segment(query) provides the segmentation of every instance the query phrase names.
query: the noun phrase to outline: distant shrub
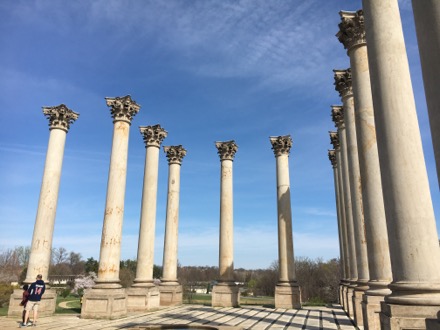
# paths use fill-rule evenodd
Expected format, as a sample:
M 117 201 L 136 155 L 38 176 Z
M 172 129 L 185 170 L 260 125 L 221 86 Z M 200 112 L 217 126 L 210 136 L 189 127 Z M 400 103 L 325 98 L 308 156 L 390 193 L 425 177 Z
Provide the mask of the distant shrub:
M 0 307 L 2 307 L 5 305 L 9 303 L 10 297 L 13 292 L 14 288 L 13 286 L 8 283 L 2 282 L 0 282 Z

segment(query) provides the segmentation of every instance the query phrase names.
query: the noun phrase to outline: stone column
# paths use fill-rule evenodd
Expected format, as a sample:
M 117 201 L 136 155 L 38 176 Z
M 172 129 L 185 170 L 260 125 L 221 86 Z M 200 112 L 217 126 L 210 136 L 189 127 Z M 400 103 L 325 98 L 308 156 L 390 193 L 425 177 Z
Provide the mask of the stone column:
M 71 124 L 80 116 L 62 104 L 54 107 L 43 107 L 43 112 L 49 121 L 49 126 L 50 134 L 38 206 L 33 235 L 25 283 L 29 284 L 33 282 L 38 274 L 42 275 L 44 281 L 48 281 L 48 275 L 51 257 L 53 233 L 55 221 L 59 189 L 66 136 Z M 56 292 L 52 290 L 47 290 L 43 297 L 40 307 L 40 315 L 52 315 L 55 311 Z M 9 306 L 8 315 L 13 316 L 21 315 L 23 308 L 19 304 L 22 298 L 22 290 L 17 290 L 11 297 L 11 301 Z
M 278 226 L 278 241 L 279 263 L 279 280 L 275 288 L 275 308 L 301 308 L 301 304 L 300 289 L 296 279 L 294 260 L 292 224 L 290 189 L 289 166 L 288 159 L 292 143 L 291 135 L 279 136 L 269 137 L 276 159 L 277 194 Z
M 124 97 L 106 98 L 106 102 L 110 109 L 114 125 L 112 147 L 108 181 L 106 202 L 102 233 L 98 277 L 95 286 L 84 295 L 81 313 L 81 318 L 115 318 L 125 316 L 127 311 L 125 289 L 120 285 L 119 272 L 121 242 L 127 167 L 129 132 L 132 119 L 139 111 L 140 106 L 128 95 Z
M 176 146 L 165 146 L 164 148 L 169 164 L 168 189 L 166 220 L 163 261 L 163 275 L 160 286 L 160 306 L 170 306 L 182 304 L 183 295 L 182 294 L 182 287 L 179 283 L 177 277 L 177 266 L 178 260 L 177 256 L 178 248 L 178 231 L 179 209 L 180 183 L 180 170 L 182 161 L 186 154 L 186 150 L 180 145 Z
M 362 182 L 360 172 L 357 141 L 357 136 L 354 111 L 354 100 L 352 88 L 351 69 L 345 70 L 334 70 L 335 74 L 335 86 L 340 95 L 343 102 L 344 114 L 344 120 L 346 128 L 346 136 L 350 186 L 353 216 L 353 224 L 354 228 L 358 277 L 357 284 L 354 294 L 354 321 L 358 327 L 363 326 L 362 305 L 362 296 L 368 288 L 369 272 L 368 266 L 367 245 L 365 231 L 362 198 Z
M 338 130 L 338 134 L 341 152 L 342 173 L 341 174 L 344 197 L 345 215 L 346 221 L 349 262 L 350 276 L 347 286 L 347 312 L 352 319 L 354 315 L 353 301 L 354 289 L 357 285 L 358 274 L 357 265 L 357 260 L 355 240 L 355 233 L 353 221 L 352 202 L 350 190 L 350 184 L 346 137 L 346 128 L 344 120 L 344 110 L 342 106 L 333 106 L 332 108 L 332 118 Z M 335 136 L 331 134 L 330 137 L 332 144 Z
M 221 181 L 220 185 L 221 189 L 220 195 L 220 232 L 219 263 L 220 278 L 217 285 L 213 286 L 212 297 L 212 307 L 234 307 L 238 306 L 240 297 L 239 293 L 239 289 L 234 282 L 233 275 L 234 268 L 233 263 L 233 174 L 232 169 L 233 159 L 238 148 L 234 141 L 229 141 L 225 142 L 216 142 L 216 146 L 221 162 Z
M 416 29 L 423 76 L 424 84 L 433 145 L 436 162 L 437 174 L 440 183 L 440 96 L 438 92 L 438 86 L 440 86 L 440 62 L 438 59 L 440 52 L 440 2 L 437 0 L 430 0 L 416 1 L 412 0 L 412 4 Z
M 379 317 L 380 307 L 380 302 L 384 300 L 385 296 L 391 293 L 387 286 L 392 280 L 391 264 L 389 252 L 388 239 L 382 189 L 379 160 L 377 148 L 376 133 L 374 118 L 374 112 L 369 71 L 367 49 L 365 35 L 363 11 L 353 12 L 340 12 L 341 17 L 340 30 L 337 35 L 339 40 L 347 50 L 350 60 L 352 75 L 353 92 L 355 101 L 355 117 L 362 188 L 363 208 L 367 241 L 368 262 L 369 266 L 369 288 L 363 296 L 363 306 L 364 326 L 369 329 L 380 329 L 380 321 Z
M 336 208 L 337 214 L 338 236 L 339 240 L 340 256 L 340 266 L 341 282 L 339 292 L 339 296 L 341 305 L 343 305 L 343 294 L 342 296 L 343 289 L 342 280 L 345 279 L 345 252 L 343 236 L 342 229 L 343 225 L 342 221 L 340 196 L 339 183 L 337 163 L 336 152 L 335 150 L 328 150 L 328 156 L 332 166 L 334 179 L 335 194 Z
M 345 311 L 348 312 L 347 292 L 350 281 L 349 281 L 351 272 L 350 271 L 350 257 L 349 240 L 347 236 L 347 223 L 345 213 L 344 186 L 342 177 L 343 173 L 342 168 L 342 162 L 341 149 L 339 139 L 339 134 L 336 132 L 329 132 L 330 136 L 330 140 L 335 150 L 336 162 L 337 179 L 339 200 L 340 209 L 339 210 L 341 218 L 341 232 L 343 245 L 344 263 L 344 268 L 343 277 L 341 281 L 342 292 L 341 303 Z
M 425 328 L 425 317 L 435 317 L 440 307 L 440 254 L 437 231 L 428 181 L 410 76 L 397 0 L 363 0 L 363 5 L 374 108 L 382 184 L 390 250 L 393 280 L 389 287 L 393 293 L 385 297 L 385 302 L 381 306 L 381 325 L 383 329 L 408 328 Z
M 159 124 L 152 126 L 141 126 L 140 131 L 146 146 L 146 150 L 141 212 L 137 259 L 136 277 L 133 286 L 127 289 L 127 305 L 128 311 L 147 311 L 160 306 L 160 293 L 153 280 L 154 256 L 154 246 L 156 217 L 157 195 L 158 177 L 159 153 L 161 144 L 168 134 Z

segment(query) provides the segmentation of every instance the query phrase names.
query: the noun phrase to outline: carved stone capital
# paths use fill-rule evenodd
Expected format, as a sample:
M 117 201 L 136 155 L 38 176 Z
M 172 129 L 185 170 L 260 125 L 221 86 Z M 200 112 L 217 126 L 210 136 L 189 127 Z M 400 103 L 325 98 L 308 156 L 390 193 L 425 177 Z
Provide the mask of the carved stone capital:
M 336 105 L 332 105 L 331 108 L 331 113 L 332 119 L 335 124 L 335 126 L 341 129 L 345 127 L 344 120 L 344 111 L 343 106 Z
M 288 155 L 292 146 L 293 142 L 291 136 L 289 135 L 285 135 L 287 136 L 276 136 L 270 137 L 270 141 L 272 145 L 272 148 L 276 157 L 283 155 Z
M 139 105 L 133 100 L 132 100 L 130 95 L 122 97 L 116 97 L 114 98 L 106 97 L 106 104 L 110 107 L 111 115 L 114 120 L 114 122 L 119 121 L 124 121 L 130 124 L 134 116 L 138 113 L 140 109 L 140 105 Z
M 366 43 L 364 20 L 363 10 L 359 10 L 355 12 L 340 11 L 341 21 L 338 25 L 340 30 L 336 35 L 338 39 L 344 46 L 349 52 L 351 48 L 357 46 L 365 45 Z
M 182 161 L 185 156 L 187 151 L 181 146 L 183 145 L 180 145 L 176 146 L 164 146 L 163 148 L 165 153 L 168 160 L 169 165 L 174 164 L 176 164 L 181 165 Z
M 352 80 L 351 69 L 349 68 L 345 70 L 333 70 L 334 74 L 334 80 L 335 90 L 338 91 L 342 99 L 346 97 L 351 96 L 353 95 L 352 84 Z
M 333 148 L 333 150 L 328 150 L 328 156 L 332 166 L 333 167 L 335 168 L 337 165 L 336 152 Z
M 230 140 L 232 141 L 220 142 L 215 142 L 216 148 L 218 149 L 218 153 L 220 157 L 220 160 L 233 160 L 233 159 L 238 148 L 234 140 Z
M 140 132 L 143 138 L 146 147 L 148 147 L 152 146 L 160 148 L 160 146 L 163 141 L 167 136 L 167 131 L 165 131 L 158 123 L 157 125 L 149 126 L 140 126 Z
M 330 138 L 330 142 L 335 150 L 339 150 L 340 146 L 339 136 L 338 132 L 334 131 L 329 131 Z
M 50 130 L 55 129 L 61 129 L 68 132 L 70 126 L 79 116 L 79 114 L 74 112 L 65 105 L 63 104 L 58 106 L 48 107 L 43 107 L 43 114 L 48 118 Z

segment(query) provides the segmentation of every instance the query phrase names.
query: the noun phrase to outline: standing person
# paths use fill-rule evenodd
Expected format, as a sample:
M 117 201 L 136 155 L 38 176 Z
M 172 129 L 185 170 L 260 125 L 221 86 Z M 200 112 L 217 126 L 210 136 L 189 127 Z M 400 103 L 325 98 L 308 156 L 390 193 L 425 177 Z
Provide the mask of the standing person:
M 29 294 L 28 290 L 29 286 L 28 284 L 24 284 L 22 290 L 23 288 L 22 300 L 20 304 L 20 306 L 21 306 L 25 307 L 23 308 L 22 319 L 22 323 L 26 322 L 25 321 L 26 310 L 25 308 L 28 300 Z
M 38 274 L 36 278 L 36 282 L 32 283 L 28 290 L 29 295 L 27 303 L 25 309 L 26 310 L 25 319 L 21 325 L 21 327 L 26 327 L 28 324 L 29 316 L 31 309 L 33 312 L 33 324 L 35 327 L 37 320 L 39 303 L 44 292 L 46 287 L 41 274 Z

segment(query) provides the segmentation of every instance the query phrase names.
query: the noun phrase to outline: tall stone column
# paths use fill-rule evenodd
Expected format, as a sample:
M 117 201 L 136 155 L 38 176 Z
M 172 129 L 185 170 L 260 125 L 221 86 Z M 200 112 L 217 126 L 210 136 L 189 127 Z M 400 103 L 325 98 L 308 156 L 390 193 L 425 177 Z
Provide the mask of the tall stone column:
M 61 174 L 66 136 L 71 124 L 80 116 L 62 104 L 61 105 L 52 107 L 43 107 L 43 113 L 49 121 L 49 126 L 50 134 L 39 200 L 33 235 L 26 277 L 24 282 L 29 284 L 35 281 L 36 276 L 41 273 L 43 280 L 47 281 L 51 257 L 53 235 Z M 47 290 L 40 305 L 40 315 L 52 315 L 55 311 L 56 301 L 56 293 L 52 290 Z M 21 315 L 23 309 L 19 304 L 22 298 L 22 290 L 19 290 L 11 296 L 11 301 L 9 306 L 8 315 L 13 316 Z
M 380 321 L 379 317 L 380 307 L 380 302 L 384 300 L 385 296 L 391 293 L 387 286 L 392 280 L 391 264 L 389 251 L 385 212 L 384 207 L 379 160 L 377 148 L 376 133 L 374 118 L 374 110 L 372 97 L 364 23 L 363 10 L 355 12 L 340 12 L 341 20 L 337 37 L 347 50 L 350 60 L 352 75 L 352 81 L 355 104 L 355 117 L 361 179 L 362 183 L 361 187 L 367 244 L 369 275 L 368 289 L 363 296 L 363 306 L 364 326 L 369 329 L 380 329 Z
M 438 86 L 440 86 L 440 62 L 438 59 L 440 52 L 440 2 L 437 0 L 430 0 L 416 1 L 412 0 L 412 4 L 416 29 L 423 76 L 429 119 L 436 163 L 437 173 L 438 179 L 440 184 L 440 96 L 438 92 Z
M 159 124 L 152 126 L 141 126 L 140 131 L 146 146 L 146 150 L 141 212 L 137 259 L 136 277 L 133 286 L 127 289 L 127 305 L 128 311 L 147 311 L 154 308 L 158 308 L 160 304 L 160 294 L 159 289 L 155 286 L 153 278 L 154 258 L 154 246 L 156 217 L 157 195 L 158 178 L 159 154 L 161 144 L 168 134 Z
M 346 128 L 344 120 L 344 110 L 342 106 L 332 105 L 332 119 L 338 129 L 338 134 L 330 134 L 331 141 L 334 145 L 333 138 L 338 137 L 338 142 L 340 145 L 341 153 L 340 151 L 342 170 L 341 176 L 344 196 L 345 213 L 347 236 L 350 275 L 349 282 L 347 285 L 347 312 L 352 319 L 354 316 L 354 309 L 353 302 L 354 290 L 357 285 L 358 275 L 355 236 L 355 231 L 353 221 L 352 202 L 350 190 L 350 182 L 348 161 L 346 135 Z
M 335 150 L 328 150 L 328 156 L 332 166 L 334 179 L 335 194 L 336 208 L 337 214 L 338 236 L 339 240 L 340 256 L 340 264 L 341 282 L 339 292 L 340 302 L 342 306 L 344 304 L 343 299 L 343 294 L 342 296 L 343 289 L 342 280 L 346 278 L 345 273 L 345 253 L 343 229 L 343 221 L 341 211 L 341 205 L 339 183 L 337 163 L 336 152 Z
M 369 273 L 368 264 L 367 245 L 365 231 L 362 198 L 362 183 L 360 172 L 357 138 L 354 110 L 354 100 L 352 86 L 351 69 L 345 70 L 334 70 L 335 74 L 335 86 L 340 95 L 343 102 L 344 114 L 344 120 L 346 128 L 346 134 L 347 150 L 349 170 L 350 187 L 353 216 L 353 222 L 355 238 L 357 267 L 358 271 L 358 279 L 354 294 L 354 321 L 358 327 L 363 326 L 362 305 L 362 295 L 368 288 Z
M 279 280 L 275 288 L 275 308 L 301 308 L 301 303 L 300 290 L 296 278 L 294 261 L 293 242 L 290 189 L 289 166 L 288 158 L 292 145 L 292 140 L 290 135 L 285 136 L 279 136 L 269 137 L 276 159 L 277 195 L 278 227 L 278 243 L 279 265 Z
M 410 328 L 425 328 L 425 317 L 435 317 L 440 307 L 440 250 L 438 246 L 438 237 L 428 181 L 416 111 L 397 0 L 363 0 L 363 5 L 374 108 L 382 184 L 390 250 L 393 280 L 389 287 L 393 293 L 385 297 L 385 302 L 381 306 L 381 325 L 383 329 Z
M 239 288 L 235 284 L 233 277 L 234 268 L 233 263 L 233 174 L 232 170 L 233 160 L 238 147 L 233 140 L 225 142 L 216 142 L 216 147 L 221 160 L 220 205 L 220 235 L 219 258 L 219 267 L 220 277 L 217 285 L 213 286 L 212 297 L 212 307 L 234 307 L 238 306 L 240 297 L 239 292 Z
M 127 311 L 125 289 L 120 285 L 119 274 L 122 228 L 123 221 L 128 152 L 129 132 L 132 119 L 139 111 L 140 106 L 128 95 L 124 97 L 106 98 L 107 107 L 109 106 L 114 125 L 112 146 L 107 191 L 102 234 L 98 276 L 95 286 L 83 296 L 83 302 L 81 312 L 81 318 L 115 318 L 125 316 Z
M 164 148 L 169 164 L 168 189 L 165 236 L 164 243 L 163 266 L 163 275 L 160 286 L 160 306 L 170 306 L 182 304 L 183 295 L 182 294 L 182 287 L 179 283 L 177 277 L 177 266 L 178 260 L 177 256 L 178 248 L 178 231 L 179 209 L 180 185 L 180 170 L 182 161 L 186 154 L 186 150 L 180 145 L 176 146 L 165 146 Z
M 337 179 L 339 200 L 340 209 L 339 210 L 341 218 L 341 232 L 343 245 L 344 263 L 344 268 L 343 277 L 341 282 L 342 290 L 341 299 L 341 303 L 345 311 L 348 312 L 347 292 L 350 282 L 350 255 L 349 240 L 347 236 L 348 229 L 345 211 L 344 188 L 344 184 L 342 176 L 343 175 L 341 149 L 339 139 L 339 135 L 337 132 L 329 131 L 331 144 L 332 144 L 335 151 Z

